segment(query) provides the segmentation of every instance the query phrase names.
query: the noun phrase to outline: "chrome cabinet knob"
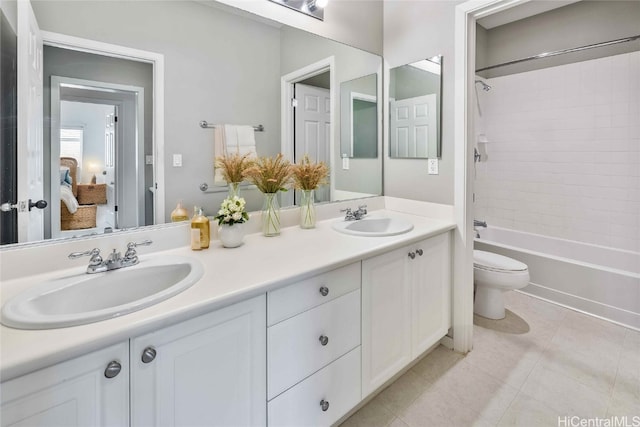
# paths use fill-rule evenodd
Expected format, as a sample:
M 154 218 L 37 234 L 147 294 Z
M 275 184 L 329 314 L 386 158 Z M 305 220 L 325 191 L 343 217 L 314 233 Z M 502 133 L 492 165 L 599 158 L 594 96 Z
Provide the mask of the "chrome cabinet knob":
M 142 354 L 141 361 L 146 364 L 152 362 L 156 357 L 156 353 L 157 355 L 155 348 L 154 348 L 150 346 L 150 347 L 145 348 Z
M 329 340 L 327 336 L 321 335 L 319 338 L 319 340 L 322 346 L 326 346 L 328 344 Z
M 416 252 L 419 256 L 422 256 L 423 254 L 423 250 L 421 249 L 417 249 Z
M 320 403 L 321 409 L 326 412 L 329 408 L 330 405 L 329 402 L 323 399 L 322 399 Z
M 414 252 L 409 252 L 408 255 L 411 259 L 415 259 L 416 253 Z
M 321 286 L 319 289 L 320 294 L 323 296 L 327 296 L 329 294 L 329 290 L 328 287 L 324 286 Z
M 111 361 L 107 366 L 104 372 L 105 377 L 110 379 L 116 377 L 121 371 L 121 364 L 117 361 Z

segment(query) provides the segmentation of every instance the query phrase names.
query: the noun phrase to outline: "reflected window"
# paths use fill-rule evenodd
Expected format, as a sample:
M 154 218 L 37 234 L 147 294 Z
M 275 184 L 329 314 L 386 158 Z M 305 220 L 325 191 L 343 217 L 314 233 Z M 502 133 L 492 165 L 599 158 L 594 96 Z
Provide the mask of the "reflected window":
M 84 128 L 75 128 L 67 127 L 65 128 L 61 128 L 60 133 L 60 157 L 70 157 L 76 159 L 79 167 L 82 167 L 83 141 Z

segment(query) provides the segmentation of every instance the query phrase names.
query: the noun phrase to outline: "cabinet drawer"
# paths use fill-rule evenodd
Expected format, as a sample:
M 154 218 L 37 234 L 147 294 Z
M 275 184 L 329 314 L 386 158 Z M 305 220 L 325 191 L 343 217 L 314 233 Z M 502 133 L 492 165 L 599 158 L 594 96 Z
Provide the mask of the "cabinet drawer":
M 331 364 L 268 403 L 268 426 L 330 426 L 361 401 L 360 382 L 360 347 L 357 347 Z M 325 412 L 320 404 L 323 400 L 329 404 Z
M 268 322 L 269 326 L 343 295 L 360 288 L 360 262 L 349 265 L 293 284 L 268 293 Z M 322 287 L 327 288 L 328 292 L 325 297 L 321 292 Z
M 356 290 L 348 294 L 268 328 L 268 399 L 273 398 L 298 382 L 322 368 L 360 344 L 360 291 Z M 321 336 L 328 339 L 323 346 Z

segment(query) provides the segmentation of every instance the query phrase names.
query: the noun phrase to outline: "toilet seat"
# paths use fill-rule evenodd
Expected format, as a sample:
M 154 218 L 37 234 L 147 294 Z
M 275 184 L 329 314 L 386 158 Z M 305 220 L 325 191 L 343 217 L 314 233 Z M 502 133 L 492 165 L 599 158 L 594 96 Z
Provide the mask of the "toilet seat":
M 521 273 L 528 270 L 528 266 L 521 262 L 511 258 L 494 253 L 478 250 L 473 250 L 474 260 L 474 268 L 487 271 L 498 272 L 504 274 Z

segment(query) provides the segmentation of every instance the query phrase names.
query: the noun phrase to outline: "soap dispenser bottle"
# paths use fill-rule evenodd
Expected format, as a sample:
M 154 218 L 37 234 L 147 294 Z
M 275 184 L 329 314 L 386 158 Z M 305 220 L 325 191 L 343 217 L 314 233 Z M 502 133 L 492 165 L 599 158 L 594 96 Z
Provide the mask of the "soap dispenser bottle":
M 182 204 L 182 200 L 179 200 L 176 207 L 171 213 L 171 221 L 174 222 L 184 221 L 189 220 L 188 213 L 187 209 L 184 208 Z
M 204 215 L 201 207 L 195 205 L 194 210 L 194 214 L 191 220 L 191 249 L 196 250 L 205 249 L 209 248 L 210 240 L 210 220 Z

